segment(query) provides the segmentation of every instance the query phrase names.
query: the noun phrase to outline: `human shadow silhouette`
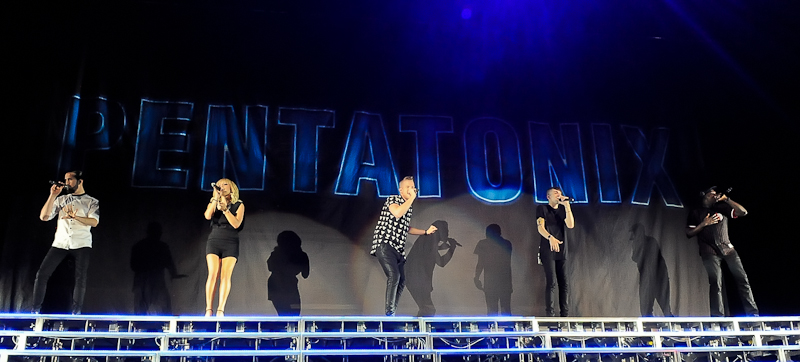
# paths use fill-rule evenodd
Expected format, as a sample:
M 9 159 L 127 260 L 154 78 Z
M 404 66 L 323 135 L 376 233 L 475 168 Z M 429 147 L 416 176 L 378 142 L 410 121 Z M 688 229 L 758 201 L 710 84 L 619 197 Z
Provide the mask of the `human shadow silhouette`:
M 476 246 L 474 253 L 479 256 L 475 272 L 474 283 L 477 288 L 484 291 L 487 308 L 487 315 L 511 315 L 511 309 L 510 305 L 512 291 L 511 257 L 512 251 L 512 243 L 501 236 L 501 227 L 496 224 L 491 224 L 486 227 L 486 239 L 480 240 Z M 481 283 L 480 276 L 483 272 L 483 283 Z
M 172 279 L 182 278 L 186 275 L 178 274 L 168 244 L 160 240 L 162 235 L 162 225 L 157 222 L 152 222 L 147 225 L 146 237 L 133 245 L 131 253 L 130 266 L 134 273 L 134 278 L 132 291 L 134 295 L 134 313 L 138 315 L 172 315 L 171 297 L 165 279 L 164 271 L 167 271 Z
M 436 227 L 437 231 L 429 235 L 419 235 L 408 254 L 405 266 L 406 278 L 406 287 L 419 308 L 417 316 L 434 316 L 436 312 L 431 296 L 433 289 L 433 273 L 436 265 L 443 267 L 449 263 L 458 244 L 456 240 L 449 238 L 449 231 L 447 221 L 437 220 L 432 225 Z M 448 250 L 443 254 L 439 252 L 443 250 Z
M 640 311 L 642 316 L 653 316 L 654 303 L 657 302 L 661 308 L 664 316 L 672 316 L 670 304 L 670 288 L 669 275 L 666 263 L 661 251 L 658 241 L 654 238 L 645 234 L 645 230 L 642 224 L 638 223 L 631 226 L 630 231 L 631 235 L 630 238 L 632 251 L 631 258 L 637 265 L 639 272 L 639 287 Z
M 297 275 L 301 274 L 304 278 L 308 278 L 310 272 L 309 257 L 301 248 L 302 240 L 294 231 L 284 230 L 277 237 L 277 244 L 267 261 L 268 269 L 271 273 L 267 284 L 268 298 L 273 304 L 279 316 L 299 316 L 301 312 L 301 299 L 298 287 Z

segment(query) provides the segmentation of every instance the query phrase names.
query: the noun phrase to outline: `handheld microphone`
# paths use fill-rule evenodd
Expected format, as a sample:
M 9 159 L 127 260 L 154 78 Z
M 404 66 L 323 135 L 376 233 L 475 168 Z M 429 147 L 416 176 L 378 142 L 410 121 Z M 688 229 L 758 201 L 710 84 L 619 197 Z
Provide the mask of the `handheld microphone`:
M 215 182 L 212 182 L 211 184 L 212 188 L 218 191 L 221 191 L 221 188 L 218 186 L 217 186 Z
M 566 197 L 561 198 L 561 201 L 566 201 L 570 203 L 576 202 L 574 198 L 565 196 Z
M 63 181 L 57 181 L 51 180 L 47 182 L 52 185 L 65 186 L 65 185 Z

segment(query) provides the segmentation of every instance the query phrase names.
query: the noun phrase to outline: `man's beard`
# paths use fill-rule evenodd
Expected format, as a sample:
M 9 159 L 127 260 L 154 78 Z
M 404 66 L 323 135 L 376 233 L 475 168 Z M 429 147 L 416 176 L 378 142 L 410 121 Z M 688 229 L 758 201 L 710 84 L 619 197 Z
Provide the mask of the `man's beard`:
M 77 187 L 73 187 L 68 185 L 65 185 L 64 188 L 64 192 L 68 193 L 66 194 L 71 194 L 77 191 Z

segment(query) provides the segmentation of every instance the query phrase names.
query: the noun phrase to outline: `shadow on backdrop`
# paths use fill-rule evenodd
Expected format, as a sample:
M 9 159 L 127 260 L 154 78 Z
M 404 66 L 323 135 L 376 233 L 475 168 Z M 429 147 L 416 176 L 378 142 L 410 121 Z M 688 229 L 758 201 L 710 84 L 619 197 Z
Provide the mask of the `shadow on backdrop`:
M 131 251 L 130 266 L 134 273 L 134 277 L 132 290 L 134 298 L 134 313 L 138 315 L 172 315 L 172 306 L 170 292 L 165 279 L 165 271 L 167 271 L 172 279 L 182 278 L 187 276 L 178 273 L 171 253 L 168 244 L 160 240 L 162 235 L 162 225 L 157 222 L 152 222 L 147 225 L 146 237 L 134 244 Z
M 655 301 L 659 304 L 664 316 L 673 316 L 670 305 L 670 291 L 669 272 L 658 241 L 651 236 L 645 234 L 645 230 L 643 224 L 637 223 L 630 227 L 630 238 L 632 251 L 631 258 L 637 265 L 639 272 L 639 287 L 640 311 L 642 316 L 653 316 Z
M 431 296 L 433 289 L 433 273 L 436 265 L 443 267 L 452 259 L 456 246 L 461 246 L 457 241 L 449 237 L 448 222 L 441 220 L 437 220 L 432 225 L 438 229 L 432 234 L 419 236 L 408 253 L 405 270 L 406 274 L 406 287 L 419 308 L 417 316 L 434 316 L 436 312 Z M 448 250 L 443 254 L 439 252 L 443 250 Z
M 297 275 L 300 274 L 307 279 L 310 273 L 309 256 L 302 250 L 300 237 L 293 231 L 285 230 L 277 235 L 277 244 L 267 261 L 268 269 L 271 273 L 268 280 L 267 287 L 268 298 L 273 304 L 279 316 L 299 316 L 301 312 L 301 300 L 298 285 Z
M 477 288 L 484 291 L 487 308 L 487 315 L 512 315 L 510 306 L 512 290 L 511 258 L 512 250 L 511 242 L 501 237 L 501 228 L 496 223 L 486 226 L 486 238 L 478 242 L 474 252 L 478 257 L 475 273 L 474 282 Z M 483 272 L 483 283 L 481 283 L 480 276 Z

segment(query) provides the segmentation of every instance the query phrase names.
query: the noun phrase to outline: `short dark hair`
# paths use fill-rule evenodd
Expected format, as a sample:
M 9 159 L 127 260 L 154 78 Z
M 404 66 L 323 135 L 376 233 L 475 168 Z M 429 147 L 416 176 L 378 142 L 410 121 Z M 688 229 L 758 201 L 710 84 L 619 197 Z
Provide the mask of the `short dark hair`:
M 83 175 L 81 170 L 75 170 L 73 171 L 69 171 L 66 173 L 71 173 L 73 174 L 75 179 L 79 181 L 82 180 Z
M 717 187 L 718 186 L 711 186 L 711 187 L 705 190 L 700 192 L 700 196 L 701 198 L 706 197 L 704 196 L 712 191 L 715 191 L 716 193 Z
M 549 193 L 550 190 L 556 190 L 563 193 L 563 191 L 560 187 L 554 186 L 551 187 L 546 190 L 546 194 Z

